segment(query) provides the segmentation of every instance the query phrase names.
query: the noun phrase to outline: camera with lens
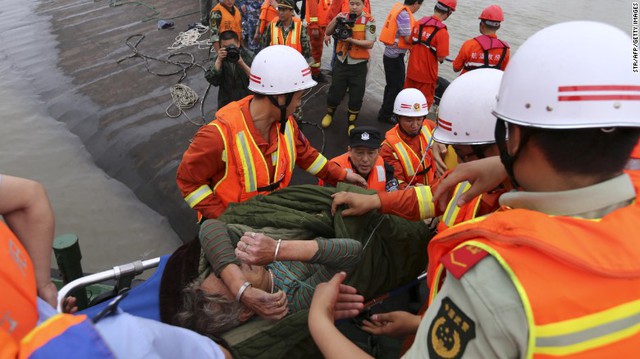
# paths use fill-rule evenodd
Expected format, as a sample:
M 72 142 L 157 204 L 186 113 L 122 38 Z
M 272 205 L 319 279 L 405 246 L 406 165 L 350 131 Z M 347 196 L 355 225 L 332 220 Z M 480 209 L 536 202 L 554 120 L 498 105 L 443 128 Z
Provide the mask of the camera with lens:
M 336 21 L 336 25 L 335 32 L 337 38 L 341 40 L 345 40 L 346 39 L 352 37 L 353 33 L 352 29 L 358 16 L 358 15 L 353 13 L 349 13 L 347 17 L 338 17 Z
M 225 58 L 225 61 L 227 61 L 231 63 L 236 63 L 239 61 L 240 57 L 240 51 L 238 47 L 237 48 L 234 44 L 228 45 L 230 46 L 225 47 L 227 54 Z

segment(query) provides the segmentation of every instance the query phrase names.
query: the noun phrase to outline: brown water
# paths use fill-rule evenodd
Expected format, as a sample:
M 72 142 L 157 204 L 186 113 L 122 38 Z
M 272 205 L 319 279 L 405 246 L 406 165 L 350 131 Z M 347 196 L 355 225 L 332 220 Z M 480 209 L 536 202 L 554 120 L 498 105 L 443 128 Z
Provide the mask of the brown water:
M 3 20 L 0 24 L 0 107 L 0 172 L 35 179 L 43 183 L 48 191 L 56 213 L 56 234 L 72 232 L 80 236 L 84 257 L 84 270 L 93 271 L 105 269 L 117 264 L 141 258 L 150 258 L 172 251 L 180 242 L 165 219 L 138 200 L 130 189 L 107 175 L 97 166 L 77 136 L 69 132 L 65 125 L 55 120 L 45 109 L 53 107 L 66 116 L 73 116 L 74 107 L 57 108 L 55 103 L 58 93 L 67 89 L 74 79 L 64 75 L 57 68 L 57 39 L 51 32 L 50 19 L 45 16 L 35 17 L 33 9 L 39 3 L 34 0 L 2 0 Z M 559 22 L 588 19 L 610 23 L 630 33 L 631 25 L 631 1 L 564 0 L 560 1 L 545 0 L 527 1 L 504 0 L 497 3 L 503 7 L 506 19 L 498 35 L 512 45 L 512 52 L 529 36 L 541 28 Z M 463 41 L 477 35 L 478 15 L 491 1 L 460 0 L 457 11 L 447 21 L 451 38 L 451 57 L 455 57 Z M 384 80 L 381 60 L 384 47 L 378 42 L 373 50 L 366 96 L 370 98 L 381 97 Z M 372 0 L 373 14 L 380 27 L 392 5 L 392 1 Z M 417 18 L 432 14 L 434 2 L 427 0 L 416 14 Z M 440 69 L 440 74 L 451 81 L 455 76 L 449 63 L 444 63 Z M 71 94 L 84 109 L 95 105 L 91 101 L 79 94 Z M 37 42 L 37 52 L 31 52 L 22 45 Z M 53 100 L 44 105 L 36 93 Z M 81 131 L 95 131 L 87 121 Z M 324 65 L 328 67 L 330 51 L 326 51 Z M 41 82 L 44 73 L 54 81 Z M 83 123 L 79 116 L 74 124 Z M 195 22 L 198 15 L 192 15 Z

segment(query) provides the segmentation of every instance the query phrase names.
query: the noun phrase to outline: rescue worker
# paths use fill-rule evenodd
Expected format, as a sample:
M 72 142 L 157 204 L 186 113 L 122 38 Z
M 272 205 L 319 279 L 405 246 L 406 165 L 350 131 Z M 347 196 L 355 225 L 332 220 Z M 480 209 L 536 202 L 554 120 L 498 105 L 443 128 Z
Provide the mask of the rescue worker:
M 498 39 L 496 33 L 504 19 L 503 11 L 499 5 L 491 5 L 484 9 L 479 17 L 480 21 L 479 28 L 481 35 L 464 42 L 456 58 L 453 62 L 453 68 L 454 72 L 458 72 L 462 70 L 461 74 L 474 69 L 481 68 L 494 68 L 504 70 L 509 62 L 510 52 L 510 47 L 505 41 Z
M 314 149 L 290 117 L 299 104 L 304 90 L 317 85 L 311 78 L 309 66 L 298 52 L 287 46 L 275 45 L 263 49 L 255 58 L 251 69 L 249 90 L 256 94 L 231 103 L 217 112 L 215 120 L 200 128 L 183 157 L 177 172 L 177 183 L 186 202 L 206 218 L 216 218 L 225 210 L 229 203 L 243 201 L 259 194 L 264 194 L 288 186 L 295 163 L 311 174 L 332 184 L 342 181 L 366 186 L 366 181 L 358 175 L 347 171 L 332 163 Z
M 205 73 L 205 79 L 214 86 L 219 86 L 218 95 L 218 110 L 231 102 L 240 100 L 250 94 L 248 89 L 250 70 L 254 55 L 251 51 L 242 46 L 235 32 L 231 31 L 225 31 L 220 34 L 220 47 L 218 52 L 213 52 L 211 56 L 211 66 Z M 230 50 L 234 57 L 227 56 Z
M 347 152 L 330 160 L 335 163 L 351 172 L 355 172 L 368 181 L 367 189 L 373 189 L 379 192 L 390 192 L 398 190 L 398 182 L 394 175 L 394 168 L 383 160 L 379 155 L 381 143 L 383 139 L 381 134 L 375 127 L 362 126 L 352 129 L 349 139 L 349 148 Z M 324 185 L 324 181 L 320 180 L 319 185 Z
M 438 80 L 438 71 L 439 63 L 443 63 L 445 59 L 449 54 L 449 35 L 447 27 L 443 22 L 449 18 L 456 8 L 457 0 L 443 0 L 436 3 L 433 15 L 423 17 L 414 24 L 411 35 L 412 45 L 410 49 L 411 55 L 408 62 L 406 78 L 404 88 L 416 88 L 422 92 L 427 99 L 429 104 L 434 104 L 434 98 L 435 90 Z
M 502 77 L 502 71 L 494 69 L 482 69 L 456 78 L 444 93 L 439 111 L 438 126 L 433 133 L 433 139 L 439 143 L 452 145 L 462 163 L 497 155 L 499 151 L 495 143 L 494 131 L 496 120 L 491 111 L 495 106 L 496 98 Z M 430 186 L 418 186 L 391 194 L 367 195 L 343 192 L 335 195 L 333 206 L 347 205 L 348 209 L 343 210 L 343 215 L 361 215 L 377 208 L 381 213 L 397 215 L 410 220 L 417 220 L 442 216 L 437 231 L 442 232 L 447 228 L 470 219 L 493 212 L 499 208 L 498 197 L 512 187 L 508 182 L 476 197 L 460 208 L 456 205 L 457 199 L 470 185 L 466 183 L 459 184 L 453 191 L 452 199 L 444 210 L 432 202 L 432 193 L 438 186 L 437 182 Z M 362 328 L 367 331 L 371 327 Z M 462 102 L 466 106 L 459 106 Z
M 293 0 L 278 0 L 278 17 L 273 19 L 266 28 L 261 41 L 263 47 L 274 45 L 285 45 L 293 48 L 302 54 L 309 64 L 313 64 L 313 59 L 311 53 L 311 47 L 306 27 L 298 17 L 294 15 L 295 4 Z
M 220 47 L 220 40 L 219 36 L 222 32 L 231 30 L 237 34 L 239 39 L 243 39 L 242 32 L 242 19 L 240 10 L 234 5 L 235 0 L 221 0 L 216 6 L 211 9 L 210 16 L 211 39 L 216 53 Z
M 435 178 L 435 166 L 433 162 L 433 148 L 432 132 L 436 124 L 426 118 L 430 108 L 424 95 L 418 89 L 403 89 L 396 98 L 394 105 L 394 113 L 397 117 L 397 124 L 387 132 L 380 153 L 383 159 L 394 167 L 396 177 L 400 183 L 401 188 L 412 185 L 424 185 L 432 183 Z
M 89 319 L 86 315 L 60 314 L 52 306 L 57 302 L 57 290 L 50 278 L 50 264 L 54 227 L 54 214 L 46 192 L 41 184 L 27 179 L 2 175 L 0 179 L 0 212 L 6 222 L 0 221 L 0 283 L 3 292 L 0 298 L 0 357 L 4 359 L 15 358 L 48 358 L 69 357 L 101 359 L 123 357 L 133 358 L 150 357 L 165 358 L 188 357 L 217 358 L 231 358 L 230 354 L 207 338 L 181 328 L 172 327 L 159 322 L 122 313 L 113 314 L 99 321 Z M 71 300 L 64 303 L 67 310 L 73 305 Z M 177 341 L 166 341 L 167 336 Z
M 495 132 L 500 158 L 489 158 L 461 166 L 465 173 L 457 175 L 458 169 L 441 184 L 444 192 L 460 179 L 475 181 L 466 198 L 484 190 L 487 184 L 508 177 L 523 190 L 501 196 L 502 210 L 483 218 L 458 225 L 435 237 L 429 244 L 429 264 L 430 306 L 420 321 L 415 341 L 405 357 L 541 357 L 603 358 L 626 357 L 640 346 L 639 314 L 640 284 L 640 237 L 635 229 L 640 217 L 639 197 L 640 179 L 636 173 L 622 171 L 640 135 L 640 81 L 629 73 L 626 56 L 631 37 L 611 25 L 585 21 L 576 21 L 551 26 L 536 33 L 523 44 L 505 72 L 494 113 L 498 119 Z M 415 318 L 403 322 L 380 324 L 409 331 L 417 325 Z M 538 56 L 543 50 L 555 56 Z M 354 353 L 342 351 L 342 355 L 352 357 Z M 320 309 L 332 304 L 329 299 Z M 508 141 L 503 140 L 508 130 Z
M 386 122 L 395 124 L 393 113 L 393 104 L 399 92 L 403 89 L 406 73 L 404 58 L 406 51 L 411 47 L 411 32 L 415 22 L 413 14 L 420 9 L 423 0 L 404 0 L 404 5 L 398 2 L 394 4 L 387 17 L 380 33 L 380 40 L 385 46 L 383 61 L 386 85 L 385 85 L 382 104 L 378 116 L 378 121 Z
M 310 41 L 312 55 L 314 62 L 311 66 L 313 80 L 324 83 L 325 79 L 321 72 L 321 61 L 324 44 L 323 43 L 327 25 L 330 20 L 327 20 L 327 13 L 332 0 L 305 0 L 305 17 L 307 24 L 307 28 Z
M 362 103 L 366 87 L 367 66 L 370 55 L 369 51 L 373 46 L 376 39 L 375 32 L 376 30 L 373 17 L 364 11 L 364 5 L 363 0 L 349 0 L 350 12 L 337 14 L 327 26 L 327 34 L 333 35 L 338 23 L 353 17 L 353 25 L 345 25 L 351 27 L 351 36 L 338 38 L 336 49 L 336 62 L 334 66 L 331 85 L 327 97 L 327 113 L 321 121 L 322 128 L 326 128 L 331 125 L 336 109 L 340 104 L 348 89 L 349 95 L 347 123 L 348 121 L 348 134 L 356 126 L 356 122 Z
M 278 5 L 277 0 L 264 0 L 261 6 L 260 10 L 259 19 L 254 36 L 254 41 L 259 43 L 262 35 L 263 35 L 266 28 L 274 18 L 278 17 Z

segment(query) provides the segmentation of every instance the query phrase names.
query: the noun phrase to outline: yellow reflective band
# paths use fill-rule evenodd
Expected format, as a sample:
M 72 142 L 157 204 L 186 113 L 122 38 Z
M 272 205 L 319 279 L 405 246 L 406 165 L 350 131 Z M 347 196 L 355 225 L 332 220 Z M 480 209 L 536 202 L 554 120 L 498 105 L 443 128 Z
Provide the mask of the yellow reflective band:
M 456 219 L 458 214 L 461 208 L 456 204 L 461 195 L 469 189 L 472 185 L 467 181 L 462 182 L 457 185 L 452 198 L 448 204 L 442 218 L 443 223 L 449 227 L 451 227 L 456 223 Z
M 310 67 L 315 68 L 319 68 L 321 65 L 321 63 L 319 62 L 315 63 L 314 63 L 310 65 Z
M 193 208 L 205 198 L 211 194 L 213 194 L 213 192 L 209 185 L 202 185 L 197 189 L 189 194 L 184 199 L 188 204 L 191 208 Z
M 361 32 L 365 31 L 365 25 L 363 24 L 355 24 L 353 27 L 353 31 L 356 32 Z
M 311 22 L 318 22 L 318 17 L 310 17 L 309 20 Z
M 427 126 L 423 126 L 421 129 L 421 132 L 423 136 L 425 136 L 426 141 L 427 139 L 427 145 L 431 140 L 431 133 Z
M 419 213 L 421 219 L 430 218 L 435 215 L 435 206 L 434 206 L 432 194 L 430 186 L 417 186 L 413 188 L 416 195 L 419 206 Z
M 249 145 L 244 131 L 240 131 L 236 136 L 237 138 L 236 145 L 238 148 L 238 152 L 239 152 L 243 170 L 245 186 L 245 193 L 249 193 L 253 192 L 257 190 L 257 181 L 254 170 L 254 160 L 251 152 L 249 149 Z
M 292 30 L 291 37 L 291 45 L 295 45 L 297 44 L 298 34 L 300 30 L 299 27 L 299 22 L 295 22 L 294 26 Z
M 428 302 L 430 306 L 431 304 L 435 298 L 439 290 L 438 285 L 440 282 L 441 278 L 444 268 L 441 262 L 439 262 L 435 270 L 436 274 L 433 283 L 434 288 L 428 288 L 429 290 L 429 300 Z
M 395 145 L 396 151 L 400 156 L 399 158 L 407 172 L 407 176 L 409 177 L 414 175 L 415 174 L 415 170 L 411 161 L 410 160 L 408 153 L 402 143 L 398 143 Z
M 287 121 L 285 125 L 285 145 L 287 149 L 289 156 L 289 168 L 291 172 L 293 171 L 296 163 L 297 155 L 295 146 L 295 142 L 292 129 L 292 125 Z
M 589 315 L 560 322 L 536 326 L 537 335 L 535 353 L 555 355 L 569 355 L 609 344 L 640 333 L 640 299 L 635 301 L 619 305 L 613 308 Z
M 318 156 L 315 160 L 305 171 L 315 176 L 326 164 L 328 162 L 326 158 L 321 154 L 318 154 Z

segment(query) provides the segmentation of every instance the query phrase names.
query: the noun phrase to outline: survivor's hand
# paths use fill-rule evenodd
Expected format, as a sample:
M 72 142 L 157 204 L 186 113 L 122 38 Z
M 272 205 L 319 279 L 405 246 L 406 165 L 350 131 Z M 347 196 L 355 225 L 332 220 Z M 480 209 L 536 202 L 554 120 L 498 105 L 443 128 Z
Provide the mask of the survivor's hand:
M 52 306 L 52 307 L 57 308 L 57 300 L 58 292 L 56 287 L 53 282 L 50 281 L 42 285 L 38 285 L 37 292 L 38 292 L 38 296 L 44 300 Z
M 310 308 L 309 317 L 309 322 L 315 319 L 332 321 L 336 320 L 353 317 L 357 315 L 363 307 L 364 298 L 356 293 L 356 289 L 350 286 L 341 283 L 347 278 L 345 272 L 336 273 L 329 282 L 321 283 L 316 287 Z
M 434 142 L 432 149 L 433 156 L 436 166 L 436 171 L 437 177 L 441 177 L 448 169 L 448 168 L 444 160 L 448 150 L 446 145 Z
M 367 187 L 367 181 L 361 176 L 353 172 L 348 172 L 345 178 L 345 182 L 349 183 L 365 188 Z
M 368 320 L 363 321 L 362 329 L 367 332 L 376 335 L 385 335 L 393 337 L 404 337 L 416 333 L 421 319 L 420 315 L 415 315 L 408 312 L 400 311 L 396 311 L 392 312 L 376 314 L 372 316 L 370 321 Z
M 335 215 L 338 206 L 345 205 L 349 208 L 342 210 L 342 216 L 348 216 L 361 215 L 375 209 L 379 209 L 381 206 L 380 197 L 376 194 L 370 195 L 346 192 L 339 192 L 332 195 L 333 200 L 331 208 L 332 215 Z
M 288 302 L 285 293 L 281 291 L 271 294 L 251 286 L 252 287 L 247 288 L 241 298 L 242 303 L 248 307 L 263 319 L 277 320 L 283 318 L 288 312 Z
M 271 263 L 274 259 L 277 241 L 261 233 L 245 232 L 238 243 L 235 251 L 236 257 L 245 263 L 253 265 L 265 265 Z
M 460 164 L 440 182 L 433 196 L 435 202 L 439 203 L 440 209 L 444 211 L 451 198 L 451 194 L 457 184 L 466 180 L 472 184 L 472 187 L 460 196 L 457 205 L 461 206 L 482 193 L 490 191 L 497 187 L 507 177 L 507 173 L 498 156 L 494 156 L 478 160 Z

